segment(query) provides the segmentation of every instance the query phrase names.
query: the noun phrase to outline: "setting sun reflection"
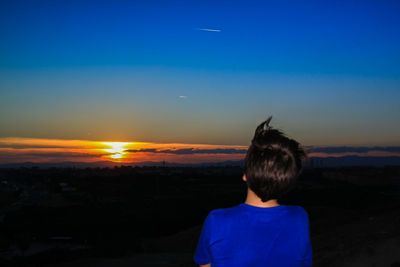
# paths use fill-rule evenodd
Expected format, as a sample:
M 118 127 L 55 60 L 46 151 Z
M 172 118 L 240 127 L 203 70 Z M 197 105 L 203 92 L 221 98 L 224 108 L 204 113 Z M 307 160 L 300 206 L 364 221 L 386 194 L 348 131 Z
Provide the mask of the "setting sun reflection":
M 124 147 L 132 143 L 126 142 L 103 142 L 102 144 L 109 146 L 111 148 L 102 149 L 105 151 L 111 153 L 109 154 L 112 154 L 107 157 L 117 160 L 119 160 L 123 159 L 126 153 L 123 151 L 126 151 L 128 149 Z

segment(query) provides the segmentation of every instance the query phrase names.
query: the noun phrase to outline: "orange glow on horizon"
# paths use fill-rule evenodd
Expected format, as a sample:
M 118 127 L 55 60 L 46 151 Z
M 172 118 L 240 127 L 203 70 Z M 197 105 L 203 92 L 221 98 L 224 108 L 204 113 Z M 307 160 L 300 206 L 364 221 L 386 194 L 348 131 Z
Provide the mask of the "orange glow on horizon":
M 0 164 L 9 163 L 16 163 L 31 162 L 35 163 L 58 162 L 76 162 L 93 163 L 112 162 L 120 164 L 131 164 L 145 162 L 190 163 L 205 163 L 243 160 L 248 146 L 229 145 L 190 144 L 176 143 L 127 142 L 103 141 L 50 139 L 32 138 L 7 137 L 5 138 L 0 138 Z M 367 152 L 347 152 L 335 153 L 313 152 L 309 154 L 309 157 L 328 157 L 357 156 L 400 156 L 399 152 L 393 151 L 371 150 Z M 241 150 L 237 152 L 232 152 L 232 150 Z
M 0 155 L 1 163 L 14 163 L 31 162 L 35 163 L 48 162 L 102 162 L 106 161 L 127 164 L 141 162 L 158 162 L 162 161 L 180 163 L 191 163 L 214 162 L 243 159 L 244 154 L 240 153 L 203 153 L 173 153 L 183 149 L 201 150 L 228 149 L 238 149 L 243 150 L 248 146 L 226 145 L 193 144 L 175 143 L 128 142 L 59 139 L 32 138 L 12 137 L 0 138 Z
M 112 154 L 110 157 L 114 159 L 119 159 L 123 158 L 123 155 L 121 154 Z
M 103 142 L 101 143 L 108 146 L 112 148 L 102 149 L 105 151 L 111 154 L 112 155 L 107 155 L 106 157 L 116 160 L 118 162 L 119 162 L 123 159 L 126 158 L 126 153 L 125 151 L 127 150 L 126 146 L 131 144 L 133 143 L 125 142 Z

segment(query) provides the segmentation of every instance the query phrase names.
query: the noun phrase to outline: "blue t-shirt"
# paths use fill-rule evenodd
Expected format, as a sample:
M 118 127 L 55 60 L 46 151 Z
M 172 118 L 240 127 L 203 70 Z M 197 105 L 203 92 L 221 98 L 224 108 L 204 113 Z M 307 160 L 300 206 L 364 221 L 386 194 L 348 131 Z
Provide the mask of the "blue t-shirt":
M 205 220 L 201 234 L 194 257 L 194 261 L 198 264 L 202 265 L 210 263 L 212 267 L 235 266 L 289 267 L 303 267 L 312 265 L 312 250 L 309 231 L 309 221 L 307 212 L 301 206 L 283 205 L 267 208 L 252 206 L 244 203 L 231 208 L 212 210 Z

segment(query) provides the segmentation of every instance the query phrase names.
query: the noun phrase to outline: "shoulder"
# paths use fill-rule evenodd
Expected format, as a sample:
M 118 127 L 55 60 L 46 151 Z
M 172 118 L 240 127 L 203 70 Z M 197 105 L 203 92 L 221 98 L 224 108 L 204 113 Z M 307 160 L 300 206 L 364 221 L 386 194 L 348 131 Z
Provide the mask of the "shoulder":
M 205 222 L 203 226 L 204 228 L 208 229 L 209 233 L 214 239 L 219 237 L 226 236 L 231 230 L 237 228 L 239 222 L 243 221 L 243 211 L 239 205 L 234 207 L 215 209 L 210 211 L 206 218 Z
M 306 232 L 309 227 L 309 216 L 307 212 L 303 207 L 299 206 L 293 206 L 293 209 L 295 213 L 295 220 L 297 221 L 297 225 Z
M 221 217 L 228 216 L 234 214 L 238 212 L 238 206 L 234 206 L 236 207 L 223 208 L 212 210 L 209 215 L 209 216 L 216 217 Z
M 208 214 L 207 219 L 207 220 L 214 221 L 222 221 L 227 219 L 231 219 L 232 217 L 236 217 L 241 212 L 240 207 L 239 205 L 237 206 L 226 208 L 222 208 L 213 210 Z
M 294 205 L 286 205 L 287 210 L 292 214 L 298 217 L 304 218 L 308 218 L 308 214 L 306 210 L 303 207 Z
M 282 212 L 282 216 L 284 217 L 285 223 L 290 224 L 288 225 L 294 226 L 296 225 L 302 227 L 305 225 L 308 225 L 308 214 L 306 210 L 302 207 L 301 206 L 289 205 L 285 205 L 284 210 L 284 212 Z
M 307 221 L 309 220 L 309 216 L 307 212 L 304 208 L 300 206 L 295 206 L 297 207 L 297 211 L 298 215 L 302 220 Z

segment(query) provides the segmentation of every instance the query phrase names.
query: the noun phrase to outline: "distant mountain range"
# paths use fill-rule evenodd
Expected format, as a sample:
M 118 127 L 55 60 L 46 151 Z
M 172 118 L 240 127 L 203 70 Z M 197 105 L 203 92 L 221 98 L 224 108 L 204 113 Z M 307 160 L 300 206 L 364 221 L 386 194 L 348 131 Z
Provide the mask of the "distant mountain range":
M 0 168 L 38 167 L 40 168 L 63 167 L 88 168 L 101 167 L 111 167 L 124 165 L 125 166 L 150 166 L 183 167 L 185 166 L 190 167 L 213 166 L 243 166 L 243 160 L 238 161 L 232 161 L 214 162 L 186 164 L 184 163 L 158 162 L 153 162 L 149 161 L 145 162 L 129 163 L 120 163 L 107 161 L 89 162 L 91 163 L 79 162 L 52 162 L 36 163 L 32 162 L 0 164 Z M 381 157 L 371 157 L 349 156 L 345 156 L 341 157 L 311 157 L 309 161 L 304 165 L 307 167 L 331 167 L 354 166 L 373 166 L 377 167 L 390 166 L 400 166 L 400 157 L 393 156 Z
M 310 167 L 330 167 L 353 166 L 373 166 L 378 167 L 389 166 L 400 166 L 400 157 L 392 156 L 377 157 L 369 156 L 344 156 L 342 157 L 311 157 L 309 161 L 306 165 Z

